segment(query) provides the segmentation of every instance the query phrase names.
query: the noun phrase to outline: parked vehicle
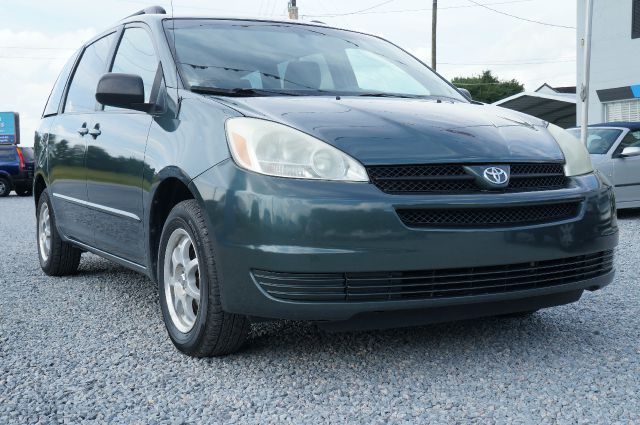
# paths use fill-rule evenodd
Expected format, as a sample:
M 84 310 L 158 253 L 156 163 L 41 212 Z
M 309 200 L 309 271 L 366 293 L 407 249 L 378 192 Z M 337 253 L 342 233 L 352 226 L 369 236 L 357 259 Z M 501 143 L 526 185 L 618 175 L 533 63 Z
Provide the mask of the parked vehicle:
M 33 148 L 27 147 L 21 147 L 11 144 L 0 144 L 0 197 L 7 197 L 13 189 L 19 196 L 31 196 L 34 173 L 34 157 Z
M 609 179 L 615 188 L 616 204 L 619 209 L 640 207 L 640 122 L 615 122 L 594 125 L 590 126 L 588 131 L 587 148 L 591 156 L 592 162 L 597 169 Z M 574 128 L 569 130 L 575 137 L 580 137 L 580 128 Z
M 38 219 L 38 252 L 42 268 L 49 276 L 76 273 L 83 249 L 148 275 L 158 283 L 161 309 L 169 335 L 179 350 L 194 356 L 222 355 L 236 351 L 244 341 L 251 321 L 278 319 L 309 320 L 329 328 L 379 328 L 531 311 L 577 301 L 585 290 L 598 290 L 613 281 L 613 250 L 619 240 L 612 187 L 592 168 L 586 148 L 560 127 L 509 110 L 471 102 L 443 78 L 397 46 L 370 35 L 313 24 L 241 19 L 169 18 L 158 8 L 128 18 L 88 42 L 66 65 L 51 94 L 36 139 L 37 166 L 35 188 Z

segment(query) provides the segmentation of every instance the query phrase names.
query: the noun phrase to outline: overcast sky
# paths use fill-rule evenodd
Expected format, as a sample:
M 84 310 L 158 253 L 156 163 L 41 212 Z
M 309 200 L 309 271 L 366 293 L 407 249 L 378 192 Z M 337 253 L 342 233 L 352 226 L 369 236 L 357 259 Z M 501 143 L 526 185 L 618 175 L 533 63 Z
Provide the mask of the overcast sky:
M 527 90 L 534 90 L 545 82 L 555 86 L 575 85 L 576 30 L 539 24 L 501 14 L 496 11 L 531 20 L 568 27 L 576 27 L 576 0 L 439 0 L 438 71 L 447 78 L 477 74 L 489 68 L 502 79 L 515 78 L 524 84 Z M 67 57 L 87 39 L 117 22 L 121 18 L 151 4 L 161 5 L 170 10 L 169 0 L 142 1 L 134 0 L 105 0 L 97 1 L 75 0 L 1 0 L 0 13 L 2 20 L 0 34 L 0 111 L 16 111 L 21 114 L 22 144 L 32 145 L 32 137 L 50 90 Z M 298 0 L 301 18 L 305 20 L 319 20 L 328 24 L 380 35 L 398 44 L 426 61 L 430 61 L 431 37 L 431 0 Z M 287 0 L 174 0 L 175 15 L 252 16 L 282 18 L 286 16 Z M 473 3 L 483 4 L 497 11 L 488 10 Z

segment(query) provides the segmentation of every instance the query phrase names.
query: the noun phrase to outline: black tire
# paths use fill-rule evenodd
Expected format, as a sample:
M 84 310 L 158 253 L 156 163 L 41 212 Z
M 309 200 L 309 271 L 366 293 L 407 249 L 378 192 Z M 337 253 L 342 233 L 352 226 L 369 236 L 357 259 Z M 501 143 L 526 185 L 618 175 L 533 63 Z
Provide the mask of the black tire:
M 42 269 L 48 276 L 62 276 L 75 274 L 77 272 L 81 257 L 81 251 L 72 245 L 62 240 L 57 230 L 55 219 L 55 215 L 46 189 L 41 195 L 38 204 L 36 238 L 38 255 Z M 50 247 L 50 252 L 47 258 L 43 258 L 41 247 L 40 234 L 40 216 L 43 210 L 45 203 L 49 211 Z
M 0 197 L 7 197 L 11 191 L 11 183 L 6 178 L 0 177 Z
M 26 188 L 22 188 L 20 189 L 16 189 L 16 192 L 19 196 L 23 197 L 32 196 L 32 189 Z
M 162 233 L 159 247 L 157 276 L 161 307 L 164 321 L 170 337 L 176 347 L 185 354 L 196 357 L 222 356 L 233 353 L 239 350 L 247 338 L 250 325 L 247 317 L 222 311 L 220 294 L 220 283 L 217 272 L 213 248 L 202 210 L 194 200 L 188 200 L 180 203 L 173 208 L 166 221 Z M 195 320 L 191 329 L 185 333 L 180 331 L 173 321 L 169 312 L 165 290 L 165 260 L 168 244 L 172 234 L 179 229 L 186 231 L 193 245 L 198 261 L 200 299 Z

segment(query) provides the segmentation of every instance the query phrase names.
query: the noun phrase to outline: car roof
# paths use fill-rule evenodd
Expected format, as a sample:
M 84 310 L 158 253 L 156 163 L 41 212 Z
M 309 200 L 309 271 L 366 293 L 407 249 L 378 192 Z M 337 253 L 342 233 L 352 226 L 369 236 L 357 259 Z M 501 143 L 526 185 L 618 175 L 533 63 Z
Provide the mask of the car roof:
M 188 19 L 199 20 L 243 21 L 248 22 L 263 22 L 289 24 L 305 26 L 311 26 L 345 30 L 353 32 L 359 32 L 337 27 L 331 26 L 319 21 L 306 21 L 287 19 L 270 19 L 262 17 L 252 16 L 237 16 L 231 15 L 227 16 L 221 15 L 214 16 L 200 15 L 173 15 L 169 13 L 164 14 L 160 13 L 147 13 L 141 14 L 137 13 L 124 18 L 116 24 L 120 25 L 132 22 L 156 22 L 164 20 L 177 19 L 184 20 Z
M 608 122 L 610 123 L 605 123 L 595 124 L 589 125 L 590 129 L 592 127 L 603 127 L 607 128 L 611 127 L 616 128 L 627 128 L 634 131 L 639 130 L 640 130 L 640 122 Z
M 629 129 L 632 131 L 636 131 L 640 130 L 640 122 L 607 122 L 609 123 L 591 124 L 590 123 L 589 128 L 624 128 Z M 571 127 L 566 130 L 579 130 L 581 127 Z

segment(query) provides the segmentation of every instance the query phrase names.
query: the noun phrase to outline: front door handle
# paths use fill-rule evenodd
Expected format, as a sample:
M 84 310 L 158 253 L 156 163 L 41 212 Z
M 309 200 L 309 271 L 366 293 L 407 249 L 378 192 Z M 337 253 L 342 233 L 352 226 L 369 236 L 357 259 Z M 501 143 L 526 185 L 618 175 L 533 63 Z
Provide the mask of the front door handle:
M 101 134 L 100 125 L 98 122 L 97 124 L 95 124 L 94 128 L 88 131 L 89 134 L 95 139 Z
M 82 137 L 89 133 L 86 122 L 82 124 L 81 128 L 77 130 L 78 134 Z

